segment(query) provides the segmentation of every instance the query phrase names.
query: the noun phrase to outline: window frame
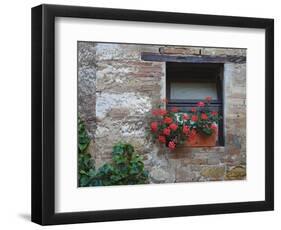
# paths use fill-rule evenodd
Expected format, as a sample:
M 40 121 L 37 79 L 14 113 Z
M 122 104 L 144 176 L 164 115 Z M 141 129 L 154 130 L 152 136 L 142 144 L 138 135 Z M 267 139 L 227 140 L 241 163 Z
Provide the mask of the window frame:
M 203 99 L 194 100 L 180 99 L 171 99 L 170 94 L 171 96 L 171 83 L 177 82 L 194 82 L 211 83 L 215 82 L 216 86 L 217 94 L 217 100 L 211 100 L 209 106 L 212 111 L 217 111 L 222 117 L 218 124 L 218 140 L 216 144 L 218 146 L 224 146 L 224 101 L 223 82 L 224 76 L 223 78 L 224 67 L 224 63 L 192 63 L 178 62 L 180 63 L 172 62 L 166 62 L 166 98 L 168 101 L 167 105 L 167 109 L 171 109 L 172 107 L 176 107 L 180 109 L 180 111 L 184 111 L 193 107 L 196 107 L 197 103 Z M 189 76 L 186 78 L 179 76 L 174 75 L 169 77 L 171 70 L 171 65 L 189 65 L 188 69 L 189 68 L 213 68 L 213 73 L 215 76 L 208 77 L 202 76 L 198 77 L 194 76 Z

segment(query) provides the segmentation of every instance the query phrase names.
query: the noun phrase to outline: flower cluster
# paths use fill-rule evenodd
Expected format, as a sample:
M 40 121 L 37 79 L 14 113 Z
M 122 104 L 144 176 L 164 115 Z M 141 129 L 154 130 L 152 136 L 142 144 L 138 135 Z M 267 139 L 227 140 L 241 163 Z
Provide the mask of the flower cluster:
M 176 107 L 169 109 L 170 110 L 165 109 L 160 105 L 152 110 L 152 120 L 149 129 L 153 139 L 164 145 L 170 149 L 170 150 L 174 150 L 177 146 L 184 143 L 185 141 L 194 139 L 198 133 L 200 133 L 208 136 L 212 135 L 214 131 L 216 131 L 218 122 L 221 118 L 217 111 L 212 111 L 209 107 L 212 98 L 208 96 L 204 101 L 197 102 L 197 106 L 187 111 L 180 111 L 180 109 Z M 166 99 L 164 103 L 167 103 Z

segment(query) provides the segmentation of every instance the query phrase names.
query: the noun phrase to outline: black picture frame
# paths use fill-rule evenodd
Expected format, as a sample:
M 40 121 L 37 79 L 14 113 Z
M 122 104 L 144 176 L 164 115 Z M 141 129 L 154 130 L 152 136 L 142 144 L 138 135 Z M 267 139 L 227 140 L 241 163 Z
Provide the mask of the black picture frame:
M 54 5 L 41 5 L 32 8 L 32 221 L 42 225 L 65 224 L 91 222 L 122 220 L 202 215 L 274 210 L 274 205 L 274 23 L 273 19 L 239 17 L 194 14 L 163 12 L 102 8 L 85 7 Z M 258 28 L 265 29 L 265 99 L 266 118 L 265 137 L 265 201 L 259 201 L 180 206 L 148 208 L 129 209 L 62 213 L 55 213 L 55 99 L 55 49 L 54 45 L 55 39 L 55 17 L 63 17 L 97 19 L 121 20 L 130 21 L 162 23 L 185 24 L 250 28 Z

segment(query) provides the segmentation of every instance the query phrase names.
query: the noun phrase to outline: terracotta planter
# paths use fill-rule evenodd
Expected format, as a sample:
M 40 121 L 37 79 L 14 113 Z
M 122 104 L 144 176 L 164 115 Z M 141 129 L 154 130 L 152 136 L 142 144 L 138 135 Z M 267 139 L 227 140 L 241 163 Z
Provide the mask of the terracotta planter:
M 216 146 L 217 136 L 217 131 L 216 131 L 210 136 L 199 133 L 197 133 L 195 138 L 192 140 L 188 140 L 185 144 L 185 146 L 192 147 L 212 147 Z

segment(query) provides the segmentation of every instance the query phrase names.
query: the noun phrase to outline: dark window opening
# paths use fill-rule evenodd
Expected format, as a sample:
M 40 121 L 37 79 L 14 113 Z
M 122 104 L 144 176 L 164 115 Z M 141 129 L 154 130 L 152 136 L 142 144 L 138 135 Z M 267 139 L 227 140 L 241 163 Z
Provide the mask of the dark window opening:
M 168 100 L 167 108 L 178 107 L 182 111 L 186 111 L 196 106 L 197 102 L 204 100 L 208 96 L 212 97 L 210 104 L 211 111 L 216 111 L 223 116 L 223 87 L 222 89 L 223 81 L 223 64 L 210 63 L 188 63 L 170 62 L 166 62 L 166 97 Z M 218 125 L 218 141 L 217 145 L 221 146 L 225 145 L 224 144 L 223 119 L 221 119 Z

